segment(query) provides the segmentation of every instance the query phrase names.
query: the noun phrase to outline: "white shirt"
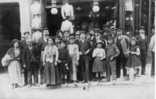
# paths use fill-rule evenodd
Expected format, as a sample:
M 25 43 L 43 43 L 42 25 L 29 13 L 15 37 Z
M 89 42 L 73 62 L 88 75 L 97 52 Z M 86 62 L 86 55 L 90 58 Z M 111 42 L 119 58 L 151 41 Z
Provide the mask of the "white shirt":
M 67 16 L 71 18 L 75 15 L 74 14 L 73 6 L 67 3 L 63 5 L 61 9 L 62 18 L 65 19 L 66 19 Z
M 69 44 L 68 47 L 69 54 L 70 56 L 75 55 L 77 58 L 78 61 L 79 57 L 79 48 L 77 44 Z
M 40 8 L 41 10 L 41 6 L 40 3 L 36 2 L 34 2 L 31 6 L 31 10 L 32 14 L 37 15 L 35 14 L 40 14 L 41 13 Z
M 41 27 L 41 17 L 39 16 L 35 16 L 32 20 L 32 25 L 31 23 L 32 27 L 32 28 L 37 29 Z
M 43 62 L 48 62 L 53 63 L 55 59 L 56 62 L 58 60 L 58 56 L 59 52 L 58 54 L 58 48 L 55 46 L 51 46 L 47 45 L 44 50 L 43 55 Z M 55 54 L 55 58 L 54 60 L 54 56 Z
M 72 22 L 68 21 L 70 20 L 66 20 L 62 22 L 61 29 L 62 32 L 69 31 L 72 35 L 73 31 L 73 26 Z
M 39 41 L 42 37 L 42 33 L 38 31 L 36 33 L 35 31 L 32 35 L 32 41 L 36 42 L 40 42 Z
M 106 57 L 105 50 L 102 48 L 95 48 L 93 52 L 92 57 L 99 57 L 104 59 Z
M 149 46 L 149 50 L 153 52 L 155 52 L 155 33 L 151 38 Z

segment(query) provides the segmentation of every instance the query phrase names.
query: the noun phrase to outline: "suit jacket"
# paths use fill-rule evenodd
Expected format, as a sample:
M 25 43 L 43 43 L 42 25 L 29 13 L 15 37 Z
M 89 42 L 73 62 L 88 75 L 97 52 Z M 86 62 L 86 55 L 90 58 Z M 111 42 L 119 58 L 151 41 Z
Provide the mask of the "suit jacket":
M 82 51 L 82 55 L 85 55 L 85 52 L 88 50 L 90 50 L 91 46 L 89 42 L 87 40 L 83 41 L 85 42 L 79 41 L 79 49 L 81 53 Z

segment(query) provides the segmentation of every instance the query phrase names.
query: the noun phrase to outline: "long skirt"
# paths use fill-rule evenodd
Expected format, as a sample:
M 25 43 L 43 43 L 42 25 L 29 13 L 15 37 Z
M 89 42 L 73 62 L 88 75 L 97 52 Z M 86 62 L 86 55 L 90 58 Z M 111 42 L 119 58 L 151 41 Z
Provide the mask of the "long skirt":
M 14 61 L 10 62 L 10 63 L 8 67 L 8 71 L 11 84 L 15 84 L 22 85 L 22 80 L 21 71 L 21 67 L 19 62 L 17 61 Z
M 104 65 L 104 61 L 100 60 L 100 58 L 95 58 L 93 65 L 93 69 L 92 72 L 97 73 L 106 71 L 105 70 Z
M 55 67 L 53 63 L 51 63 L 47 62 L 45 68 L 45 72 L 46 84 L 55 85 L 56 83 L 56 78 Z
M 131 68 L 132 67 L 133 68 L 139 66 L 141 66 L 141 62 L 139 57 L 135 55 L 130 55 L 128 59 L 127 64 L 126 66 Z
M 76 81 L 77 81 L 77 61 L 75 55 L 71 55 L 72 62 L 71 66 L 72 64 L 72 69 L 71 80 Z

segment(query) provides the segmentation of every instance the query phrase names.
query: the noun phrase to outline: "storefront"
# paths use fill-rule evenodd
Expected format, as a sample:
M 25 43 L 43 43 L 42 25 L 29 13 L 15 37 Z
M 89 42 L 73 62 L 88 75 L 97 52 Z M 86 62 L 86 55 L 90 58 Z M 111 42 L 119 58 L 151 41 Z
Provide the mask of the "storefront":
M 154 9 L 155 7 L 154 0 L 103 0 L 68 0 L 71 5 L 73 5 L 74 11 L 74 23 L 76 27 L 74 28 L 82 28 L 84 23 L 85 24 L 89 27 L 91 21 L 95 21 L 93 20 L 91 19 L 99 19 L 95 22 L 98 24 L 94 24 L 96 28 L 97 27 L 102 28 L 103 25 L 110 21 L 116 22 L 116 27 L 122 29 L 126 31 L 132 30 L 134 32 L 140 28 L 142 26 L 144 26 L 146 31 L 150 32 L 152 26 L 153 28 L 154 24 Z M 60 10 L 64 0 L 0 0 L 0 2 L 1 6 L 6 4 L 7 3 L 11 4 L 16 3 L 16 6 L 19 11 L 17 16 L 19 16 L 19 22 L 17 22 L 19 25 L 19 31 L 22 37 L 22 33 L 29 31 L 31 32 L 32 28 L 49 28 L 49 30 L 56 25 L 58 25 L 56 29 L 59 29 L 62 21 L 61 12 Z M 98 8 L 95 7 L 95 10 L 97 10 L 96 15 L 94 12 L 94 2 L 98 2 Z M 57 8 L 58 12 L 56 14 L 52 14 L 52 8 Z M 38 16 L 38 20 L 36 17 L 37 16 Z M 127 25 L 131 25 L 130 27 Z M 36 14 L 36 16 L 35 17 L 35 12 Z M 35 19 L 35 20 L 32 19 L 36 18 Z
M 29 7 L 30 3 L 28 1 L 30 0 L 0 0 L 0 60 L 3 55 L 4 57 L 4 55 L 8 49 L 10 45 L 11 40 L 16 38 L 19 39 L 21 38 L 22 33 L 26 31 L 30 31 L 30 19 L 29 14 L 30 16 Z

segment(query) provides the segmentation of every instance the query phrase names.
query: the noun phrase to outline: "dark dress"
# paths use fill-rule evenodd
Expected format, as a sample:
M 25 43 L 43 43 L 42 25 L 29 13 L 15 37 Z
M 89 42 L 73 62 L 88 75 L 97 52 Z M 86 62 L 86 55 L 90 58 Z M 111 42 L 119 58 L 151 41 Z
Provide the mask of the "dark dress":
M 139 56 L 135 54 L 129 54 L 128 61 L 127 60 L 127 65 L 125 66 L 132 68 L 134 68 L 138 66 L 141 66 L 140 56 Z M 139 47 L 137 46 L 131 46 L 130 51 L 136 52 Z

